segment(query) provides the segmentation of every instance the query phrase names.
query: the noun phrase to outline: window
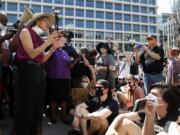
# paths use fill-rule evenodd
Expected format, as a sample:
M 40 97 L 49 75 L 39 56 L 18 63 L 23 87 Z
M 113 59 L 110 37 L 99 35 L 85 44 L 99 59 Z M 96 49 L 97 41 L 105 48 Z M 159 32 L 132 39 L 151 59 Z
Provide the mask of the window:
M 84 17 L 84 10 L 78 9 L 76 9 L 76 16 L 80 17 Z
M 126 2 L 131 2 L 131 0 L 122 0 Z
M 139 0 L 133 0 L 134 3 L 139 3 Z
M 147 23 L 148 21 L 148 20 L 147 16 L 141 16 L 141 22 L 143 23 Z
M 96 4 L 96 8 L 104 8 L 104 2 L 98 2 L 97 0 Z
M 27 4 L 20 4 L 20 12 L 24 12 L 25 8 L 25 6 L 28 7 L 30 6 Z
M 84 26 L 84 20 L 76 20 L 76 27 L 83 28 Z
M 5 2 L 1 2 L 0 10 L 5 10 Z
M 54 3 L 59 4 L 63 4 L 63 0 L 54 0 Z
M 141 26 L 141 32 L 146 32 L 144 33 L 148 32 L 148 27 L 146 26 Z
M 138 25 L 133 25 L 133 32 L 140 32 L 140 26 Z
M 86 41 L 88 42 L 86 42 L 87 48 L 91 49 L 94 48 L 95 43 L 93 42 Z
M 124 11 L 130 12 L 131 10 L 131 6 L 129 5 L 124 5 Z
M 113 40 L 113 36 L 114 37 L 112 32 L 107 32 L 106 35 L 106 40 L 111 39 Z
M 43 11 L 44 13 L 48 13 L 52 12 L 52 7 L 43 6 Z
M 76 6 L 84 6 L 84 0 L 76 0 Z
M 92 21 L 86 21 L 86 28 L 94 28 L 94 22 Z
M 137 15 L 133 15 L 133 22 L 140 22 L 140 17 Z
M 156 14 L 156 12 L 155 8 L 149 8 L 149 14 Z
M 94 0 L 86 0 L 86 7 L 94 7 Z
M 8 15 L 8 22 L 12 23 L 16 23 L 15 22 L 17 19 L 17 15 L 8 14 L 7 17 Z
M 151 26 L 149 27 L 150 33 L 156 33 L 156 26 Z
M 96 22 L 96 28 L 99 29 L 104 29 L 104 22 Z
M 133 38 L 136 42 L 140 42 L 140 35 L 139 34 L 135 34 L 134 33 Z
M 104 40 L 104 32 L 96 32 L 96 39 L 100 40 Z
M 65 19 L 65 25 L 73 25 L 74 27 L 74 20 L 72 19 Z
M 115 40 L 121 40 L 122 42 L 123 38 L 123 34 L 121 33 L 115 33 Z
M 106 22 L 106 29 L 111 30 L 113 30 L 113 23 L 109 22 Z
M 106 13 L 106 19 L 111 19 L 112 21 L 113 17 L 113 13 L 107 12 Z
M 63 26 L 63 19 L 59 19 L 58 25 L 61 26 Z
M 17 3 L 7 3 L 7 10 L 10 11 L 17 11 Z
M 52 0 L 43 0 L 44 3 L 52 3 Z
M 115 14 L 115 19 L 118 20 L 122 20 L 122 14 L 116 13 Z
M 32 5 L 31 10 L 32 8 L 32 11 L 36 13 L 41 12 L 41 6 L 36 5 Z
M 86 13 L 86 17 L 90 18 L 94 18 L 94 11 L 91 10 L 87 10 Z
M 103 19 L 104 19 L 104 12 L 96 11 L 96 18 Z
M 105 8 L 108 9 L 113 9 L 113 4 L 112 3 L 106 2 L 105 4 Z
M 124 15 L 124 20 L 127 21 L 131 21 L 131 15 L 125 14 Z
M 124 45 L 125 51 L 133 51 L 133 45 L 129 43 L 127 43 Z
M 75 38 L 84 38 L 84 31 L 77 30 L 75 33 Z
M 41 0 L 31 0 L 34 2 L 41 2 Z
M 117 10 L 121 11 L 122 9 L 122 5 L 120 4 L 115 4 L 115 10 Z
M 149 4 L 154 5 L 156 4 L 156 0 L 149 0 Z
M 149 17 L 149 23 L 156 23 L 156 18 L 154 17 Z
M 133 12 L 139 12 L 139 6 L 133 6 L 132 8 Z
M 92 31 L 87 31 L 86 34 L 86 39 L 94 39 L 94 32 Z
M 115 23 L 115 30 L 122 30 L 122 24 L 120 23 Z
M 147 7 L 141 7 L 141 13 L 147 13 Z
M 141 0 L 139 1 L 143 4 L 147 4 L 147 0 Z
M 65 0 L 65 4 L 68 5 L 74 5 L 74 0 Z
M 125 33 L 124 36 L 124 41 L 129 41 L 131 38 L 131 34 L 127 33 Z
M 131 31 L 131 25 L 129 24 L 124 24 L 124 31 Z
M 66 7 L 65 11 L 65 15 L 68 16 L 74 16 L 74 12 L 73 9 L 67 9 Z

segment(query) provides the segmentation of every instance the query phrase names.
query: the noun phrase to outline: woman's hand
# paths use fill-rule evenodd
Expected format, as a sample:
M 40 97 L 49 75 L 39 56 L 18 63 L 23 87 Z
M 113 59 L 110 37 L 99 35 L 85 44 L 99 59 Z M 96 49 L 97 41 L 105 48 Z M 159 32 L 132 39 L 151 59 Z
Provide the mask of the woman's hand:
M 154 103 L 148 100 L 147 100 L 146 104 L 144 109 L 143 109 L 146 114 L 150 116 L 151 115 L 155 115 L 156 105 L 155 107 Z
M 108 130 L 105 135 L 119 135 L 117 131 L 116 130 L 112 128 L 113 129 L 108 129 Z
M 66 39 L 63 37 L 60 38 L 60 39 L 53 42 L 53 46 L 51 46 L 55 49 L 61 48 L 65 46 Z
M 47 41 L 46 41 L 49 46 L 56 41 L 60 40 L 59 39 L 58 32 L 57 31 L 53 31 L 49 37 L 48 37 Z

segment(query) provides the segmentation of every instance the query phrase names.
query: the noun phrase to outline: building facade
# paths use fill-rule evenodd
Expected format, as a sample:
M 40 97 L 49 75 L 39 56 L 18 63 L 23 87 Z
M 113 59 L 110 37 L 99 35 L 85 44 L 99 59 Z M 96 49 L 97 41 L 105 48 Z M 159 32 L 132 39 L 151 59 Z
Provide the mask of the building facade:
M 170 47 L 179 47 L 180 49 L 180 45 L 175 41 L 179 40 L 180 40 L 180 39 L 176 39 L 176 35 L 179 35 L 180 31 L 179 29 L 179 31 L 175 30 L 177 29 L 176 27 L 180 28 L 179 27 L 178 23 L 177 25 L 175 19 L 173 18 L 173 14 L 169 14 L 163 13 L 163 15 L 162 13 L 160 17 L 159 15 L 158 28 L 159 30 L 160 42 L 162 46 L 164 42 L 163 39 L 165 37 L 167 37 L 167 40 Z
M 157 24 L 157 0 L 2 0 L 2 4 L 1 11 L 5 11 L 8 15 L 9 20 L 9 24 L 14 23 L 20 17 L 24 10 L 24 6 L 31 8 L 33 12 L 52 12 L 52 7 L 60 10 L 59 18 L 60 16 L 59 27 L 67 27 L 73 30 L 75 34 L 72 44 L 77 48 L 83 47 L 94 48 L 97 43 L 107 41 L 107 39 L 119 40 L 121 41 L 120 46 L 121 50 L 126 51 L 132 50 L 133 46 L 128 42 L 135 41 L 140 44 L 146 44 L 145 35 L 158 33 Z

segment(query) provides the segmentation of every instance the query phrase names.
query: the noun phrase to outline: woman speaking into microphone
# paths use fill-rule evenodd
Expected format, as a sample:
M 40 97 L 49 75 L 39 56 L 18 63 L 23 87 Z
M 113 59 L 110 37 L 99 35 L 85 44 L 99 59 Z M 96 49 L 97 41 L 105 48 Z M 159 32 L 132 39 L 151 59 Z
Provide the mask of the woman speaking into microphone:
M 45 71 L 43 65 L 53 53 L 56 49 L 64 45 L 64 38 L 60 38 L 57 31 L 53 31 L 46 41 L 43 40 L 40 35 L 41 35 L 45 32 L 48 32 L 50 27 L 54 24 L 55 19 L 52 14 L 45 14 L 37 13 L 32 18 L 29 23 L 29 27 L 22 29 L 19 37 L 19 41 L 17 47 L 17 59 L 18 61 L 17 70 L 15 73 L 15 107 L 14 130 L 14 135 L 36 135 L 38 130 L 41 126 L 40 122 L 41 120 L 42 114 L 43 102 L 45 91 L 46 72 Z M 45 50 L 51 46 L 50 50 L 45 53 Z

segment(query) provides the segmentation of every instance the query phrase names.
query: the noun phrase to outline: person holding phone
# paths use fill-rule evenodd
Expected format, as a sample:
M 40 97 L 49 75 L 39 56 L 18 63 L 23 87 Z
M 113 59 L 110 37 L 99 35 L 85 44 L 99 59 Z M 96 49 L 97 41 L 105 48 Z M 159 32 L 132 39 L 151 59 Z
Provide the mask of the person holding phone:
M 136 55 L 136 61 L 137 63 L 142 65 L 142 67 L 144 74 L 144 82 L 146 94 L 148 94 L 150 91 L 150 86 L 155 83 L 160 82 L 162 82 L 164 78 L 163 77 L 163 73 L 164 64 L 163 66 L 164 60 L 164 53 L 163 48 L 157 46 L 157 36 L 155 35 L 151 35 L 147 36 L 148 45 L 147 47 L 145 46 L 142 47 L 143 52 L 140 55 L 139 52 L 140 52 L 138 48 L 134 48 L 134 51 Z
M 119 135 L 117 134 L 126 135 L 142 135 L 140 134 L 147 135 L 152 135 L 164 132 L 168 133 L 169 124 L 172 121 L 176 122 L 178 117 L 180 113 L 179 111 L 180 103 L 179 97 L 180 99 L 180 92 L 178 88 L 176 87 L 170 87 L 166 84 L 162 84 L 158 83 L 157 84 L 153 84 L 150 89 L 151 91 L 150 95 L 152 95 L 157 98 L 156 99 L 157 102 L 155 103 L 154 97 L 153 100 L 149 98 L 146 99 L 146 103 L 144 109 L 137 112 L 132 112 L 123 114 L 119 114 L 114 120 L 107 130 L 106 135 Z M 143 126 L 139 123 L 143 123 L 144 122 Z

